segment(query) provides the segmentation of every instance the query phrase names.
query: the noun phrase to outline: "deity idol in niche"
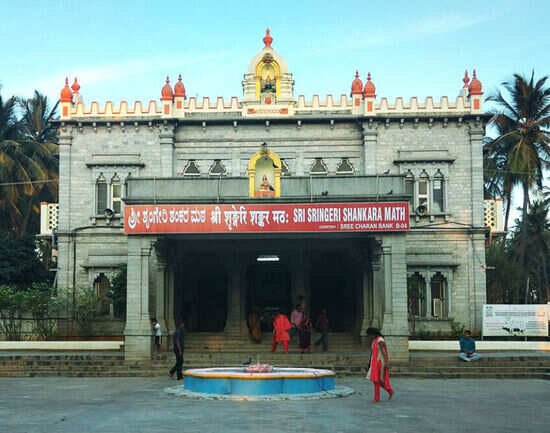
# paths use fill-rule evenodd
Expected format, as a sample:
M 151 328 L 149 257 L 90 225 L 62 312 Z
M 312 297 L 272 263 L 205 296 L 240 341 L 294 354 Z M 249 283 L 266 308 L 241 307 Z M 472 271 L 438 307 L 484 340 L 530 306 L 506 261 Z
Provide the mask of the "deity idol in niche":
M 269 183 L 267 176 L 264 174 L 262 178 L 262 182 L 260 185 L 260 190 L 263 191 L 274 191 L 274 190 L 273 186 Z
M 271 63 L 266 63 L 262 69 L 261 78 L 261 93 L 274 93 L 276 86 L 275 75 L 275 71 Z

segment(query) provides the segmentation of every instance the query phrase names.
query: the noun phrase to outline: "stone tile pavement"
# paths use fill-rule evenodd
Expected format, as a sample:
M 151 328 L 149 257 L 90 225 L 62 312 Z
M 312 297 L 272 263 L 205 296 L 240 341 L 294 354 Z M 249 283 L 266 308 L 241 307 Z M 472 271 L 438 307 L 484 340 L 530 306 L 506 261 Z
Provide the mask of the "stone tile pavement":
M 345 432 L 540 432 L 547 431 L 550 424 L 550 381 L 538 380 L 425 380 L 398 378 L 392 381 L 397 394 L 391 402 L 372 403 L 372 385 L 362 378 L 341 378 L 336 383 L 354 388 L 357 393 L 347 398 L 312 401 L 246 402 L 226 401 L 196 401 L 166 394 L 162 389 L 177 384 L 167 377 L 147 378 L 0 378 L 0 432 L 217 432 L 226 433 L 243 432 L 266 433 L 271 432 L 330 433 Z

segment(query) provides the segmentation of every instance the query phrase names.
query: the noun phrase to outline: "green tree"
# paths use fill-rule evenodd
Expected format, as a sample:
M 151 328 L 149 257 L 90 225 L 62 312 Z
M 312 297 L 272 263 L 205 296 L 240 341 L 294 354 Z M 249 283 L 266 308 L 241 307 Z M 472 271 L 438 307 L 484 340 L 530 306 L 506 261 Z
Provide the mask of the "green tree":
M 530 199 L 530 190 L 535 187 L 542 189 L 543 169 L 550 164 L 550 139 L 547 129 L 550 125 L 550 88 L 546 86 L 547 77 L 543 77 L 535 82 L 534 71 L 529 79 L 514 73 L 513 80 L 502 84 L 504 92 L 500 90 L 487 99 L 497 104 L 490 124 L 496 127 L 499 135 L 492 143 L 492 147 L 501 147 L 500 152 L 505 156 L 506 160 L 504 168 L 511 178 L 510 189 L 516 184 L 520 184 L 523 192 L 523 210 L 521 222 L 522 227 L 517 254 L 520 265 L 525 265 L 525 256 L 527 245 L 527 215 Z
M 111 292 L 109 296 L 112 300 L 114 312 L 115 317 L 120 318 L 125 317 L 126 311 L 127 275 L 127 264 L 121 264 L 118 271 L 113 277 L 111 281 Z
M 516 247 L 523 238 L 527 239 L 527 250 L 525 268 L 527 279 L 524 287 L 523 296 L 523 302 L 528 303 L 534 302 L 539 303 L 546 303 L 549 298 L 548 288 L 550 283 L 549 278 L 550 240 L 550 228 L 548 203 L 543 200 L 536 200 L 532 202 L 526 215 L 526 223 L 521 225 L 519 230 L 516 230 L 512 239 L 512 247 Z M 522 233 L 522 230 L 526 230 L 526 234 Z
M 0 284 L 16 286 L 22 289 L 29 287 L 34 283 L 43 282 L 47 282 L 51 277 L 38 257 L 34 236 L 29 235 L 17 238 L 6 236 L 0 237 Z
M 58 162 L 57 157 L 57 145 L 50 140 L 55 138 L 54 131 L 48 126 L 48 122 L 55 114 L 56 105 L 53 110 L 49 109 L 47 99 L 36 91 L 32 99 L 19 101 L 19 106 L 23 113 L 22 119 L 17 119 L 16 112 L 18 102 L 16 98 L 12 97 L 5 101 L 0 97 L 0 185 L 0 231 L 17 235 L 38 232 L 39 224 L 40 201 L 57 201 Z

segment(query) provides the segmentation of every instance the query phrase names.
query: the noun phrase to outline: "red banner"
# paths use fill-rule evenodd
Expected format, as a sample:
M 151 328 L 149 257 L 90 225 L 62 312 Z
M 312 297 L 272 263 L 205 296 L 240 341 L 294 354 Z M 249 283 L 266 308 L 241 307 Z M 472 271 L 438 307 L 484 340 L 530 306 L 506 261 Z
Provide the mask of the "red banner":
M 265 204 L 181 205 L 159 205 L 125 206 L 125 232 L 130 234 L 151 233 L 232 233 L 283 232 L 346 232 L 369 231 L 409 231 L 409 204 L 405 202 L 388 202 L 382 203 Z

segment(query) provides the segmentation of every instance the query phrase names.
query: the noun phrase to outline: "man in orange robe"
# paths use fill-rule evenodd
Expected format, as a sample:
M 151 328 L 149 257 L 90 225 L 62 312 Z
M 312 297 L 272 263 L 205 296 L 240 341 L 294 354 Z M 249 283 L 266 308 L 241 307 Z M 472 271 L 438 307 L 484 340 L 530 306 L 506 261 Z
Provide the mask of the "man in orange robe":
M 288 332 L 291 327 L 290 321 L 288 319 L 284 314 L 280 313 L 275 316 L 273 323 L 273 337 L 272 352 L 275 352 L 279 342 L 282 342 L 283 348 L 286 354 L 288 352 L 288 343 L 290 338 Z

